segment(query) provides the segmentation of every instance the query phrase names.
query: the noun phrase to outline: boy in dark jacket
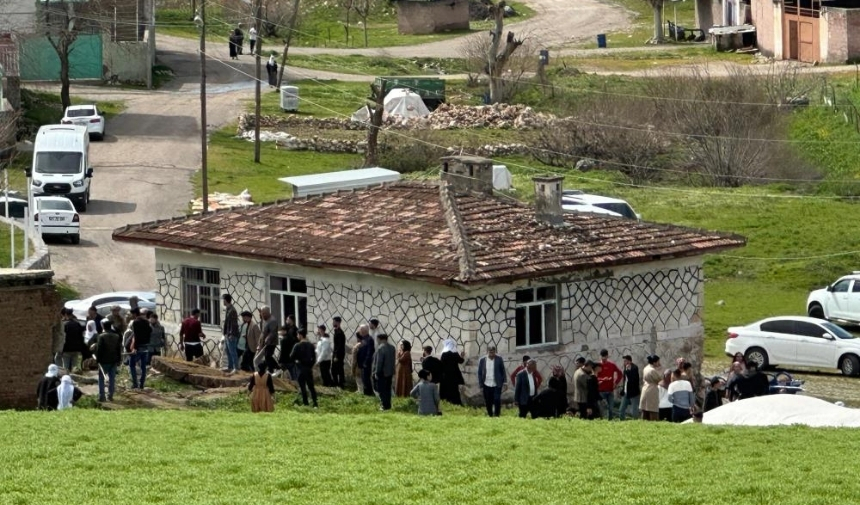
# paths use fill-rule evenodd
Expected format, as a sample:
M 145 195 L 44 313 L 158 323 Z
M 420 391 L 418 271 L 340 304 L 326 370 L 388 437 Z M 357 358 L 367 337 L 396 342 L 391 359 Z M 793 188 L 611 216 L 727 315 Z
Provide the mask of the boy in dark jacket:
M 590 365 L 590 370 L 585 372 L 588 373 L 587 392 L 587 408 L 590 413 L 586 418 L 590 420 L 597 419 L 601 417 L 600 407 L 599 403 L 601 399 L 599 389 L 599 384 L 597 376 L 602 367 L 600 362 L 589 362 L 587 366 Z

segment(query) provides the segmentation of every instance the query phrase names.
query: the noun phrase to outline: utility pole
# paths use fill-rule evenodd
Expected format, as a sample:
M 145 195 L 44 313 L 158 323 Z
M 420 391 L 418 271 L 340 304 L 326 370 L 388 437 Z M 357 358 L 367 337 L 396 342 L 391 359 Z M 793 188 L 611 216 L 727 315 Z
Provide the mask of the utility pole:
M 205 6 L 206 0 L 200 0 L 199 4 L 200 6 L 199 22 L 200 30 L 200 63 L 201 67 L 200 98 L 201 111 L 200 115 L 201 127 L 201 163 L 202 185 L 202 202 L 203 206 L 202 211 L 204 214 L 208 212 L 208 178 L 207 155 L 207 125 L 206 102 L 206 55 L 205 36 L 206 32 L 205 11 Z
M 260 163 L 261 153 L 260 131 L 261 99 L 261 61 L 262 29 L 261 23 L 262 11 L 262 0 L 256 0 L 255 19 L 255 24 L 257 35 L 257 42 L 255 48 L 255 58 L 256 62 L 255 75 L 255 136 L 254 163 Z

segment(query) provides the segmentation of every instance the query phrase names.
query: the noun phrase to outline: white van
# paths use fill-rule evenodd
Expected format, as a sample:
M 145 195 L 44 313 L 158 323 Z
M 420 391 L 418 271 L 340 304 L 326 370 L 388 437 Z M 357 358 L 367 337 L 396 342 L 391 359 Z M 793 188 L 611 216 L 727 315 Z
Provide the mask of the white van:
M 72 201 L 81 212 L 85 212 L 90 198 L 90 186 L 93 170 L 90 165 L 89 152 L 89 139 L 87 127 L 74 125 L 46 125 L 39 128 L 34 145 L 31 189 L 34 197 L 43 196 L 62 196 Z

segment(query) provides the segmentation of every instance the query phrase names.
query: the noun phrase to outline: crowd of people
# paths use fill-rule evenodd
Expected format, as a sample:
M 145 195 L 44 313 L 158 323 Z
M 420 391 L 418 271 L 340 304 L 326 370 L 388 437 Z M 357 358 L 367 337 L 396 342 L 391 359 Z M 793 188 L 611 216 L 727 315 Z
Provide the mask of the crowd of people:
M 417 384 L 413 384 L 412 343 L 402 339 L 395 349 L 376 317 L 359 326 L 352 337 L 351 366 L 347 371 L 347 338 L 341 317 L 333 317 L 329 326 L 319 323 L 315 330 L 316 344 L 309 342 L 307 329 L 298 327 L 294 316 L 289 314 L 281 325 L 267 306 L 258 307 L 256 315 L 247 309 L 239 313 L 230 294 L 223 294 L 224 313 L 221 340 L 226 358 L 224 374 L 251 373 L 248 388 L 254 413 L 274 411 L 274 377 L 288 378 L 298 385 L 302 404 L 318 408 L 318 397 L 314 382 L 315 369 L 323 386 L 345 389 L 347 372 L 352 376 L 359 393 L 378 398 L 381 411 L 391 410 L 392 396 L 416 398 L 420 415 L 441 415 L 441 401 L 462 406 L 461 387 L 466 384 L 461 368 L 466 359 L 453 338 L 444 341 L 438 357 L 431 346 L 423 347 Z M 478 360 L 476 380 L 489 417 L 501 416 L 502 395 L 510 382 L 519 416 L 537 418 L 573 416 L 585 419 L 636 419 L 682 422 L 730 401 L 768 394 L 769 381 L 754 362 L 745 361 L 740 353 L 734 358 L 727 378 L 716 377 L 706 380 L 685 358 L 677 358 L 673 367 L 664 367 L 657 355 L 648 355 L 642 374 L 631 356 L 624 355 L 621 368 L 609 359 L 609 351 L 601 350 L 597 361 L 577 357 L 569 384 L 567 370 L 555 364 L 546 385 L 535 360 L 526 355 L 509 376 L 495 346 L 488 346 L 487 353 Z M 42 409 L 68 408 L 81 396 L 68 375 L 60 378 L 58 365 L 71 372 L 79 360 L 94 359 L 98 369 L 99 401 L 113 401 L 117 368 L 124 363 L 129 367 L 132 389 L 144 389 L 151 356 L 161 355 L 168 340 L 156 314 L 139 307 L 137 298 L 130 298 L 128 316 L 122 317 L 120 307 L 115 305 L 105 319 L 92 306 L 84 323 L 78 320 L 71 309 L 62 309 L 64 346 L 37 387 L 37 406 Z M 203 358 L 205 340 L 199 309 L 193 309 L 180 325 L 177 349 L 188 362 Z

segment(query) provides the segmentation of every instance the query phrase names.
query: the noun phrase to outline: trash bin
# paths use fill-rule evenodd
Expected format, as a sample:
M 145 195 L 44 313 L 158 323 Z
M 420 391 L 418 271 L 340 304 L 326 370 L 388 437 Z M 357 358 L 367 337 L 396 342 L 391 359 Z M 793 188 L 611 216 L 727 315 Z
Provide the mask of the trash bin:
M 280 108 L 284 111 L 297 111 L 299 107 L 299 89 L 295 86 L 282 86 L 280 90 Z
M 606 34 L 598 34 L 597 37 L 597 42 L 598 48 L 607 48 L 607 41 Z

